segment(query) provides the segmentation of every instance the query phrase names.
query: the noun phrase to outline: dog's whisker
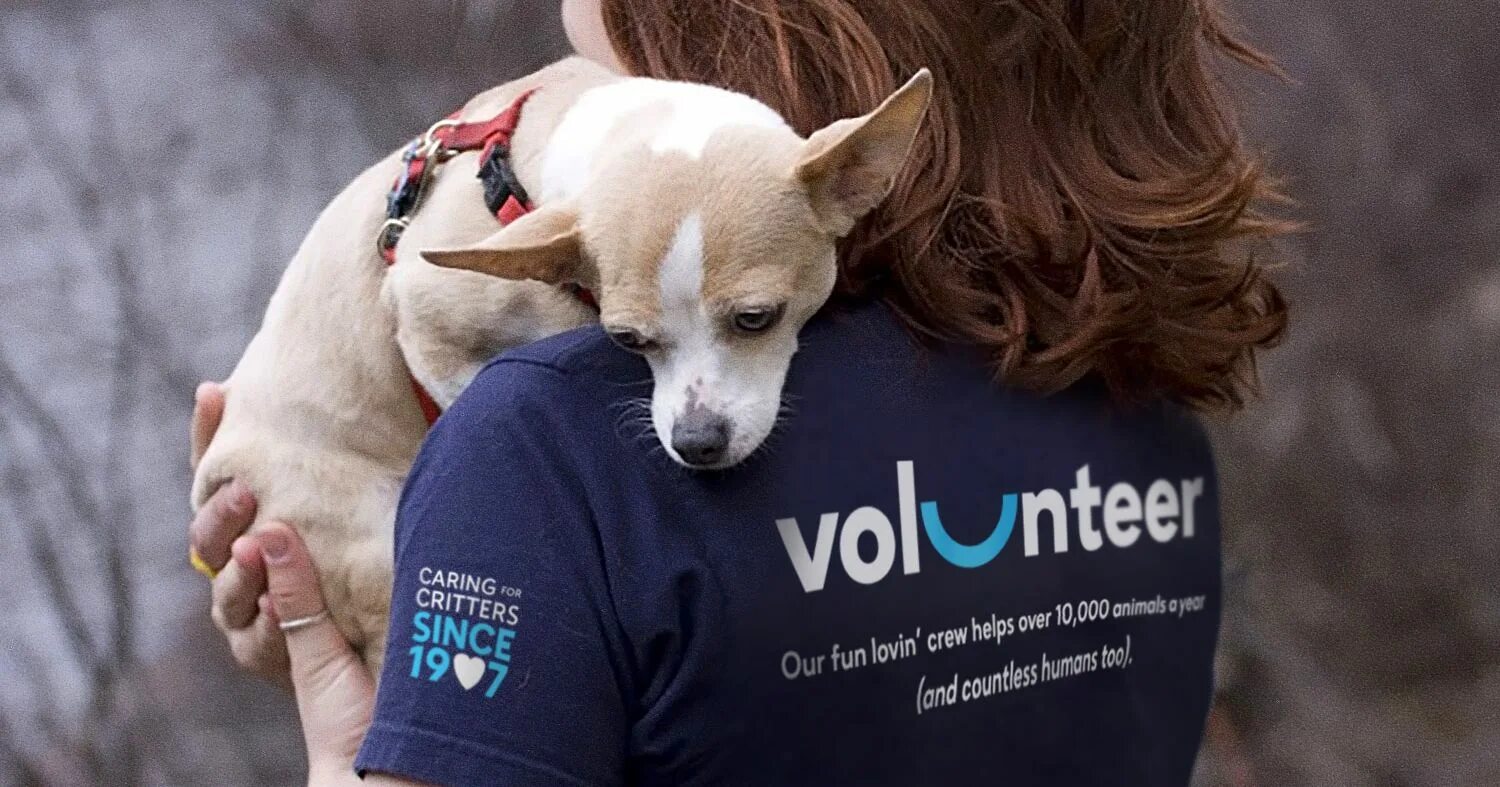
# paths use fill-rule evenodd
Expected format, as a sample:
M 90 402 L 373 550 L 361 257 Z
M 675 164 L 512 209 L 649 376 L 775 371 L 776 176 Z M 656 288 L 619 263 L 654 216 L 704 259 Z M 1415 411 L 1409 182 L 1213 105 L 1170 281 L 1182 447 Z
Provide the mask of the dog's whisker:
M 649 408 L 651 401 L 650 397 L 635 397 L 620 400 L 609 405 L 609 409 L 616 409 L 627 410 L 635 408 Z

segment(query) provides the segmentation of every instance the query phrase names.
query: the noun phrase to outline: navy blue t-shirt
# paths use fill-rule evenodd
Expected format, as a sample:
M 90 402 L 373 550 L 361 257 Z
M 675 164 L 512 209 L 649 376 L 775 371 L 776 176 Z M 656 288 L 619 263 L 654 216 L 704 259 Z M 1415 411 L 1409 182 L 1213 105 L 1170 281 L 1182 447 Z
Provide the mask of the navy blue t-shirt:
M 434 429 L 412 471 L 399 512 L 390 642 L 374 720 L 357 762 L 360 769 L 449 784 L 894 784 L 1183 784 L 1188 781 L 1209 706 L 1220 603 L 1219 517 L 1212 454 L 1196 420 L 1175 406 L 1122 410 L 1088 384 L 1046 399 L 994 384 L 982 356 L 962 348 L 919 348 L 885 307 L 870 305 L 823 314 L 806 327 L 785 388 L 792 413 L 757 454 L 731 471 L 694 474 L 671 463 L 642 417 L 651 375 L 643 360 L 612 346 L 596 326 L 510 352 L 489 365 Z

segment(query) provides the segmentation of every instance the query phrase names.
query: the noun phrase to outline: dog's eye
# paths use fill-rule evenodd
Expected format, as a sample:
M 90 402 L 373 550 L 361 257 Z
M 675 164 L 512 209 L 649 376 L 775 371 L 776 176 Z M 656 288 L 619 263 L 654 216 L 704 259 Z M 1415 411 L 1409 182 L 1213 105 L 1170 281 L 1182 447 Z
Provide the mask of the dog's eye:
M 655 343 L 634 329 L 626 328 L 609 328 L 606 333 L 615 343 L 624 349 L 634 352 L 643 352 L 652 348 Z
M 737 330 L 747 333 L 759 333 L 768 330 L 778 322 L 784 311 L 784 306 L 780 305 L 775 307 L 753 308 L 737 312 L 733 317 L 733 325 Z

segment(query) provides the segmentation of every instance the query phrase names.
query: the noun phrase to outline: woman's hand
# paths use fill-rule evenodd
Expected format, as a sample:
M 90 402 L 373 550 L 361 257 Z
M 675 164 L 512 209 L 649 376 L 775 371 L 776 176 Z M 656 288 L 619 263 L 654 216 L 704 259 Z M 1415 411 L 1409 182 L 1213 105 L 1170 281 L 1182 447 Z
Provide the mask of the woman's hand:
M 257 503 L 245 484 L 233 480 L 219 488 L 200 509 L 190 525 L 190 549 L 196 566 L 212 577 L 212 620 L 226 638 L 238 665 L 284 686 L 289 686 L 287 654 L 284 639 L 269 612 L 266 571 L 261 552 L 244 533 L 254 521 Z M 197 390 L 191 433 L 191 463 L 195 466 L 202 457 L 222 418 L 225 401 L 223 387 L 215 383 L 203 383 Z

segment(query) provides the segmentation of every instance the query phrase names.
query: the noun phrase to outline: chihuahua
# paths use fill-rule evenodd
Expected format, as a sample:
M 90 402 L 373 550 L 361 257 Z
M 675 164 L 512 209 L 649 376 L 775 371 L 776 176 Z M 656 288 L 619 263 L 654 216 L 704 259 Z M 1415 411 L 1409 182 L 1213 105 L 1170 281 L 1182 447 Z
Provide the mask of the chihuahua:
M 539 206 L 498 230 L 476 179 L 477 153 L 460 153 L 428 184 L 387 268 L 371 245 L 384 220 L 386 192 L 405 164 L 398 153 L 364 172 L 324 210 L 288 267 L 268 307 L 262 326 L 226 383 L 226 407 L 217 433 L 197 468 L 191 497 L 196 509 L 229 478 L 242 479 L 258 497 L 257 522 L 283 520 L 295 524 L 316 560 L 331 616 L 377 675 L 383 652 L 391 579 L 393 521 L 401 485 L 428 426 L 413 403 L 412 379 L 441 407 L 451 403 L 489 359 L 504 350 L 598 320 L 616 343 L 648 360 L 654 381 L 650 420 L 670 459 L 694 469 L 731 467 L 755 452 L 775 426 L 783 383 L 801 326 L 828 300 L 836 277 L 836 241 L 885 198 L 904 165 L 931 98 L 931 78 L 925 68 L 866 116 L 838 121 L 803 139 L 771 108 L 747 96 L 703 85 L 619 76 L 583 59 L 571 58 L 475 97 L 459 114 L 467 119 L 492 117 L 529 93 L 509 146 L 515 174 Z M 586 287 L 597 298 L 598 314 L 559 285 Z

